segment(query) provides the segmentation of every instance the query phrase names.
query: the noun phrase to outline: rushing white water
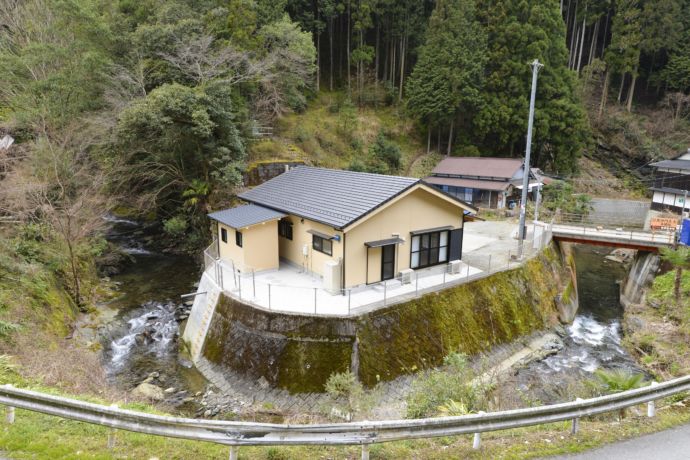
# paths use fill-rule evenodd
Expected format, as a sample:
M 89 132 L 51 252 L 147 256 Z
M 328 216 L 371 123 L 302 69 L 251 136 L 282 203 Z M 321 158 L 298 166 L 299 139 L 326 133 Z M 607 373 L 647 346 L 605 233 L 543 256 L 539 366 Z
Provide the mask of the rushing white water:
M 136 348 L 137 352 L 163 357 L 171 352 L 171 347 L 178 332 L 178 323 L 175 317 L 176 306 L 172 304 L 148 303 L 143 308 L 143 312 L 127 321 L 128 329 L 121 338 L 113 340 L 110 345 L 110 365 L 113 370 L 121 369 Z
M 121 246 L 121 250 L 126 253 L 128 254 L 137 255 L 148 255 L 152 254 L 152 252 L 146 249 L 139 247 L 133 247 Z
M 102 218 L 106 221 L 110 223 L 117 224 L 123 224 L 131 226 L 135 226 L 140 225 L 135 221 L 115 216 L 111 214 L 105 214 Z

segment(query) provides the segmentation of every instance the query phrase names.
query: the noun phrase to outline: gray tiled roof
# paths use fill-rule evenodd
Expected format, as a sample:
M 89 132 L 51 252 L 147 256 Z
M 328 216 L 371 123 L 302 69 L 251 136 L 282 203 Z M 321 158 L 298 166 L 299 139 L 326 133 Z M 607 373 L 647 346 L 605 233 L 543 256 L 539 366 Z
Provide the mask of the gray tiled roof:
M 343 228 L 419 182 L 419 179 L 348 171 L 299 166 L 272 179 L 240 195 L 244 200 L 316 221 L 338 228 Z
M 285 214 L 260 206 L 249 204 L 216 212 L 209 214 L 210 218 L 236 229 L 245 227 L 268 221 L 283 218 Z

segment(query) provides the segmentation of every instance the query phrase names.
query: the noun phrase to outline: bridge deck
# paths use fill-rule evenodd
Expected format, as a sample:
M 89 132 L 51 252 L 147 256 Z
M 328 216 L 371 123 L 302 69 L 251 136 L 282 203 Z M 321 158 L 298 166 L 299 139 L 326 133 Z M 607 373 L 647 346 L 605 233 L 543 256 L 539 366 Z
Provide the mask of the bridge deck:
M 675 241 L 675 232 L 667 231 L 653 232 L 620 230 L 616 229 L 607 229 L 599 227 L 591 227 L 568 224 L 554 224 L 552 228 L 554 239 L 571 242 L 599 245 L 611 246 L 645 250 L 656 250 L 662 247 L 667 247 L 673 245 Z

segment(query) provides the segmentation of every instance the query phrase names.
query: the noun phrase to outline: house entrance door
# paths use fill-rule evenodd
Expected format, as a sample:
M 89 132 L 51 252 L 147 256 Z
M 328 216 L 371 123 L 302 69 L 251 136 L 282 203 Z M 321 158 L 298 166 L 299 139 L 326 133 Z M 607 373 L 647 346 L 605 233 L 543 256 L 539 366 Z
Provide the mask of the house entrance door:
M 387 245 L 381 247 L 381 260 L 382 264 L 381 269 L 381 280 L 383 281 L 394 278 L 395 274 L 395 244 Z

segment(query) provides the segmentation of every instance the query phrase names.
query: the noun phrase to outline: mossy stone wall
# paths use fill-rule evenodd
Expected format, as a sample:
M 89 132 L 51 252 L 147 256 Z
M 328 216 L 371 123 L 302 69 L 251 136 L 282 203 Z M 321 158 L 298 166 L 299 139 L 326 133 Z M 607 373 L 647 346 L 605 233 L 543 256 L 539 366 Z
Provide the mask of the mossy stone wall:
M 261 311 L 230 298 L 222 296 L 211 324 L 203 353 L 210 361 L 256 379 L 263 376 L 271 385 L 297 392 L 321 391 L 331 373 L 345 371 L 354 365 L 361 381 L 367 386 L 421 369 L 439 365 L 445 356 L 454 351 L 473 354 L 487 350 L 493 345 L 507 342 L 557 322 L 558 313 L 556 299 L 570 279 L 557 249 L 550 248 L 518 269 L 499 273 L 472 283 L 460 285 L 351 319 L 337 318 L 318 318 Z

